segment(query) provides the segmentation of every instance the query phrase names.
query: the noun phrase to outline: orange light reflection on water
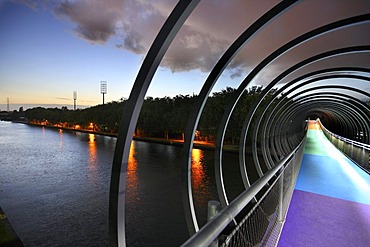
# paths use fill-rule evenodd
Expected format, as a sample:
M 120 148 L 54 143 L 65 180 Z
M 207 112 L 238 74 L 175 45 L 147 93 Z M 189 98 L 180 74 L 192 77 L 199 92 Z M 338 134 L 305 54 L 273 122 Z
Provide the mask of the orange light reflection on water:
M 61 129 L 58 130 L 60 139 L 59 146 L 59 148 L 62 148 L 63 146 L 63 130 Z
M 135 143 L 131 141 L 130 151 L 128 160 L 127 173 L 127 185 L 126 183 L 128 195 L 127 199 L 132 200 L 132 204 L 134 201 L 138 199 L 138 184 L 137 167 L 138 163 L 135 157 L 136 153 L 135 147 Z
M 204 155 L 203 151 L 199 149 L 193 149 L 192 152 L 192 185 L 194 189 L 200 189 L 204 187 L 205 169 L 202 164 Z
M 95 135 L 93 134 L 88 134 L 88 141 L 89 159 L 89 168 L 92 170 L 96 170 L 96 166 L 97 166 L 96 162 L 97 150 L 95 139 Z

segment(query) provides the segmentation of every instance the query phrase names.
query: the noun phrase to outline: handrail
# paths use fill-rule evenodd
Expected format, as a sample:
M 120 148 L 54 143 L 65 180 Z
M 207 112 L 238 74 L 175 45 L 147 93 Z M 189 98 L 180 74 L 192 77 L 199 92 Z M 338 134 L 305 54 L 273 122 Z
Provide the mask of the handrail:
M 305 137 L 301 142 L 292 152 L 279 162 L 279 163 L 266 173 L 259 179 L 249 188 L 244 191 L 216 216 L 213 220 L 209 222 L 204 226 L 181 246 L 186 247 L 193 246 L 196 247 L 203 246 L 207 246 L 211 244 L 221 233 L 229 224 L 251 201 L 266 185 L 280 170 L 295 154 L 303 144 L 305 139 Z
M 354 141 L 335 134 L 330 131 L 321 123 L 320 119 L 316 120 L 320 125 L 327 139 L 337 148 L 345 155 L 350 159 L 359 167 L 369 174 L 370 174 L 370 162 L 369 158 L 370 150 L 370 145 L 363 143 Z
M 359 142 L 346 138 L 343 137 L 334 133 L 329 130 L 321 123 L 320 119 L 316 120 L 318 121 L 322 129 L 323 129 L 331 135 L 338 139 L 345 141 L 347 143 L 349 143 L 359 147 L 364 148 L 368 150 L 370 150 L 370 145 L 365 143 Z

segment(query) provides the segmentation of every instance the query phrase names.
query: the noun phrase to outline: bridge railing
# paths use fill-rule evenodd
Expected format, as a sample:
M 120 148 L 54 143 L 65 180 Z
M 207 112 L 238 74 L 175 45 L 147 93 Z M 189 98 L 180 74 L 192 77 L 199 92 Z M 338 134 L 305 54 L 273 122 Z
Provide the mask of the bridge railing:
M 329 141 L 333 143 L 333 145 L 337 148 L 348 157 L 352 160 L 360 167 L 368 173 L 370 174 L 370 145 L 348 139 L 333 133 L 327 129 L 325 127 L 321 122 L 319 119 L 318 122 L 322 128 L 323 132 Z
M 209 246 L 211 243 L 214 246 L 275 246 L 278 241 L 292 195 L 300 167 L 303 155 L 305 138 L 294 150 L 260 178 L 249 188 L 243 192 L 235 199 L 214 218 L 204 226 L 186 242 L 181 246 Z M 241 218 L 239 222 L 230 227 L 231 223 Z

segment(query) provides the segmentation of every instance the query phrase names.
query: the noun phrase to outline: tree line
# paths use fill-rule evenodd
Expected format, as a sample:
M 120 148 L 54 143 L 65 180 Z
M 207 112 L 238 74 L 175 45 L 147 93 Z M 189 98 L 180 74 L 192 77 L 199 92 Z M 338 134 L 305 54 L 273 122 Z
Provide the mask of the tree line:
M 40 107 L 28 109 L 22 113 L 18 112 L 13 113 L 26 117 L 30 123 L 50 125 L 56 125 L 62 127 L 87 129 L 109 133 L 117 133 L 123 110 L 126 103 L 125 98 L 118 101 L 113 101 L 103 105 L 98 105 L 84 109 L 70 110 L 66 107 L 58 108 L 44 108 Z M 183 95 L 178 95 L 174 97 L 165 97 L 159 98 L 147 97 L 143 104 L 136 128 L 135 134 L 139 136 L 161 138 L 182 139 L 186 126 L 197 96 Z M 222 116 L 232 94 L 236 89 L 228 87 L 220 92 L 213 93 L 208 99 L 201 117 L 197 130 L 196 138 L 201 140 L 210 142 L 214 141 Z M 262 90 L 262 87 L 253 87 L 245 90 L 233 112 L 228 127 L 225 141 L 232 143 L 236 143 L 239 139 L 240 131 L 250 107 Z M 274 93 L 270 91 L 270 96 Z

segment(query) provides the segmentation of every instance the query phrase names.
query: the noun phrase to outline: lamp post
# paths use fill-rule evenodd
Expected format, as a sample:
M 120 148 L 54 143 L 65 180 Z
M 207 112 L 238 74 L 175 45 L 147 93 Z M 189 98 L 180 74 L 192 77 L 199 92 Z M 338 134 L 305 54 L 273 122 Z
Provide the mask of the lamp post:
M 104 96 L 107 92 L 107 82 L 105 81 L 101 81 L 101 92 L 103 96 L 103 106 L 104 104 Z
M 74 110 L 76 110 L 76 105 L 77 95 L 77 91 L 73 91 L 74 107 Z

